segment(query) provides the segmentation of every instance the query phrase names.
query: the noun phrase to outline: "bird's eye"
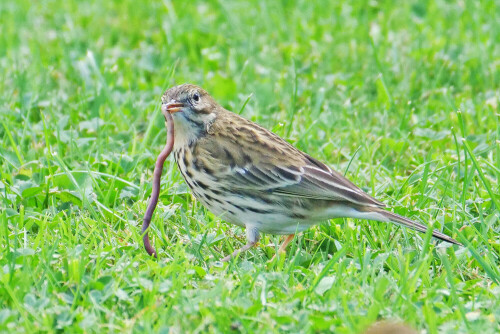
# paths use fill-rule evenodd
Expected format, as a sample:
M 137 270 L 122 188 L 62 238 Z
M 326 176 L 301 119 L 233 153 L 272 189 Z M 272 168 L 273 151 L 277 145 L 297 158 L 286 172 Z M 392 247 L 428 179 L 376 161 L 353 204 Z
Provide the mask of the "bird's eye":
M 200 99 L 200 95 L 197 93 L 196 92 L 193 96 L 193 100 L 196 102 L 198 102 Z

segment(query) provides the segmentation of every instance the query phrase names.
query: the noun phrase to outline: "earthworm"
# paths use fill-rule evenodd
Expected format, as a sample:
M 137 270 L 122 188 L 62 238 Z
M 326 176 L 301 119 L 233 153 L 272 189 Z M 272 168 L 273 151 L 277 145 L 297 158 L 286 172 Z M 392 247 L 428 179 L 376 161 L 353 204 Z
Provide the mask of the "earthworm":
M 148 229 L 155 209 L 158 201 L 160 189 L 160 184 L 163 166 L 166 159 L 172 151 L 174 143 L 174 125 L 172 116 L 166 109 L 166 104 L 162 104 L 161 110 L 165 117 L 167 130 L 167 136 L 166 145 L 159 155 L 156 161 L 153 176 L 152 190 L 150 202 L 149 203 L 144 216 L 142 230 L 144 246 L 148 254 L 157 257 L 157 254 L 150 242 L 148 234 Z

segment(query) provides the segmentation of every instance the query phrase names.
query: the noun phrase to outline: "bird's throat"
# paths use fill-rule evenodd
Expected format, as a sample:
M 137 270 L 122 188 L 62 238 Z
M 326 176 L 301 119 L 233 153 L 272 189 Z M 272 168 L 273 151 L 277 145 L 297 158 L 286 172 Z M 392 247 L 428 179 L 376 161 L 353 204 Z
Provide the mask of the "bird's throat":
M 215 118 L 215 114 L 202 115 L 204 117 L 198 117 L 181 112 L 180 112 L 173 115 L 175 128 L 175 139 L 174 150 L 177 150 L 182 147 L 192 145 L 192 143 L 207 135 L 207 131 L 209 129 Z

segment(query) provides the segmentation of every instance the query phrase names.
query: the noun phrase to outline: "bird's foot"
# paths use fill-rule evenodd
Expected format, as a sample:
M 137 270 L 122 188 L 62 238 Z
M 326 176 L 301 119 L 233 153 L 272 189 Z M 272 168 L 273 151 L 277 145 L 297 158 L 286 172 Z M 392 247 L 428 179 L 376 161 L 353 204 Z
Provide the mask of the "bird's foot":
M 257 244 L 257 242 L 250 242 L 246 244 L 246 245 L 239 249 L 234 251 L 233 253 L 225 257 L 220 261 L 224 262 L 227 262 L 236 257 L 240 254 L 248 250 Z

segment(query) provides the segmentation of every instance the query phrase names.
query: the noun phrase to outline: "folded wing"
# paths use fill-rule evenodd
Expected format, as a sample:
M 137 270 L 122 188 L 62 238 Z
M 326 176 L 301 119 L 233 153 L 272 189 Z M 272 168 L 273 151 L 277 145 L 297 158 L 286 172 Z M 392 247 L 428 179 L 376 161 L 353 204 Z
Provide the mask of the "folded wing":
M 313 199 L 330 200 L 348 202 L 362 206 L 377 207 L 384 207 L 385 205 L 367 194 L 340 174 L 319 161 L 296 149 L 285 141 L 274 135 L 273 141 L 264 143 L 255 142 L 251 147 L 243 147 L 235 144 L 235 141 L 222 138 L 215 140 L 208 139 L 199 143 L 196 156 L 201 159 L 206 158 L 207 164 L 214 167 L 213 175 L 218 181 L 227 185 L 236 190 L 240 190 L 262 192 Z M 259 137 L 257 133 L 254 137 Z M 273 152 L 272 156 L 269 152 Z

